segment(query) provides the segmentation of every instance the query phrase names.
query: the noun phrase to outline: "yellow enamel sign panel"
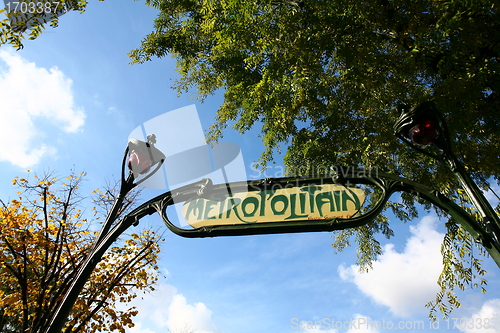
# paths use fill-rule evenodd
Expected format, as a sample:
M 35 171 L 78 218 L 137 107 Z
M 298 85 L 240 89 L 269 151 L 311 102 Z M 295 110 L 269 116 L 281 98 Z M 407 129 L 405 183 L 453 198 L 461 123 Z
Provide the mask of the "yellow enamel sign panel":
M 196 228 L 204 226 L 260 223 L 265 222 L 281 222 L 303 220 L 317 220 L 339 218 L 349 218 L 359 210 L 365 199 L 364 191 L 359 188 L 347 188 L 343 186 L 330 184 L 310 185 L 299 187 L 271 189 L 231 195 L 227 195 L 211 200 L 203 198 L 199 198 L 188 201 L 182 206 L 182 212 L 185 219 L 192 227 Z

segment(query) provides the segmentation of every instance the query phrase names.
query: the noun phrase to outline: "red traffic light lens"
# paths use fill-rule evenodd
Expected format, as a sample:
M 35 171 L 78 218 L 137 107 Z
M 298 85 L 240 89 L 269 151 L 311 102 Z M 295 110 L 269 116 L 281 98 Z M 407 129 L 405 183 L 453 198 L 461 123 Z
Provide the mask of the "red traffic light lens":
M 423 119 L 409 130 L 409 137 L 414 143 L 418 145 L 425 146 L 435 141 L 439 134 L 439 128 L 437 123 L 435 120 L 427 119 Z
M 146 156 L 140 152 L 137 152 L 133 150 L 131 151 L 128 161 L 128 167 L 135 173 L 140 174 L 144 174 L 150 171 L 152 164 L 151 160 Z

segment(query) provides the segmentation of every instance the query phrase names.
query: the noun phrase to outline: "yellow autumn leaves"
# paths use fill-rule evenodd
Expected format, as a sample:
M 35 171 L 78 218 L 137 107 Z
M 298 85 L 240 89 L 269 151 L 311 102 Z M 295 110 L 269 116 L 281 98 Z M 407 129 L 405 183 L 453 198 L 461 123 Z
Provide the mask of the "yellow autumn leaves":
M 33 180 L 15 177 L 12 184 L 20 188 L 19 197 L 3 205 L 0 209 L 0 310 L 0 331 L 39 332 L 48 324 L 48 320 L 82 264 L 93 243 L 98 227 L 91 222 L 98 219 L 99 212 L 92 208 L 90 214 L 79 205 L 83 202 L 77 191 L 83 175 L 70 175 L 62 185 L 55 177 L 44 176 L 40 181 L 35 175 Z M 157 281 L 157 262 L 159 250 L 159 236 L 152 231 L 147 230 L 129 235 L 106 253 L 86 284 L 70 315 L 70 319 L 65 328 L 66 332 L 79 331 L 83 332 L 112 331 L 124 332 L 126 327 L 134 326 L 132 319 L 137 313 L 137 309 L 131 307 L 124 310 L 117 309 L 116 304 L 129 302 L 136 297 L 137 293 L 152 290 L 152 285 Z

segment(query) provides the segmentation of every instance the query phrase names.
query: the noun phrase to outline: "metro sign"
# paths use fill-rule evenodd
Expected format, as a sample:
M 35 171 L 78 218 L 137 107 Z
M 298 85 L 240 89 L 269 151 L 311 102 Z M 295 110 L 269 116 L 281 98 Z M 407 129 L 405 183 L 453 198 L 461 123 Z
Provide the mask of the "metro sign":
M 232 195 L 225 193 L 220 195 L 214 194 L 210 199 L 204 198 L 194 198 L 185 202 L 182 208 L 182 214 L 187 223 L 194 228 L 217 225 L 226 225 L 249 224 L 272 222 L 281 222 L 327 220 L 337 218 L 348 219 L 359 211 L 365 200 L 365 194 L 361 188 L 353 187 L 346 187 L 336 184 L 323 184 L 319 185 L 311 184 L 298 187 L 270 189 L 258 189 L 252 192 L 250 188 L 248 193 L 236 193 Z

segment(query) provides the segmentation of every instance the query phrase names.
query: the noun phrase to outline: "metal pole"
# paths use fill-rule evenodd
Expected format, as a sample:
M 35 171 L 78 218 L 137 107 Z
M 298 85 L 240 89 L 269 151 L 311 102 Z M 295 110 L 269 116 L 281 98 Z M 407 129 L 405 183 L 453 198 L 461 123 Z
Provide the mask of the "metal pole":
M 113 204 L 112 208 L 105 221 L 99 233 L 95 242 L 73 280 L 64 294 L 62 301 L 58 303 L 57 308 L 51 316 L 49 320 L 49 325 L 44 329 L 42 333 L 60 333 L 79 295 L 88 279 L 106 251 L 120 235 L 132 225 L 137 223 L 138 219 L 144 215 L 139 216 L 133 214 L 137 209 L 125 216 L 121 222 L 113 228 L 112 227 L 118 218 L 127 194 L 136 186 L 150 177 L 159 170 L 165 159 L 165 155 L 153 146 L 156 141 L 154 134 L 148 135 L 148 143 L 138 140 L 134 140 L 135 148 L 139 150 L 143 150 L 144 155 L 150 158 L 151 166 L 157 164 L 156 170 L 151 171 L 148 175 L 138 182 L 134 183 L 135 178 L 133 170 L 128 173 L 128 177 L 125 180 L 125 166 L 129 150 L 128 146 L 124 153 L 121 170 L 121 183 L 119 193 Z M 139 211 L 144 212 L 141 205 Z
M 104 253 L 109 247 L 126 229 L 132 225 L 134 221 L 126 218 L 109 233 L 111 227 L 117 218 L 127 193 L 134 187 L 132 174 L 130 174 L 127 180 L 121 184 L 120 192 L 114 203 L 111 211 L 108 215 L 99 234 L 97 239 L 86 258 L 66 292 L 63 299 L 59 304 L 51 317 L 49 324 L 44 333 L 59 333 L 66 322 L 70 312 L 79 295 L 94 269 L 100 261 Z
M 467 194 L 469 198 L 480 214 L 482 218 L 483 225 L 492 236 L 495 241 L 500 244 L 500 221 L 498 215 L 485 197 L 483 193 L 469 175 L 462 164 L 453 154 L 450 153 L 445 159 L 449 168 L 454 174 Z

